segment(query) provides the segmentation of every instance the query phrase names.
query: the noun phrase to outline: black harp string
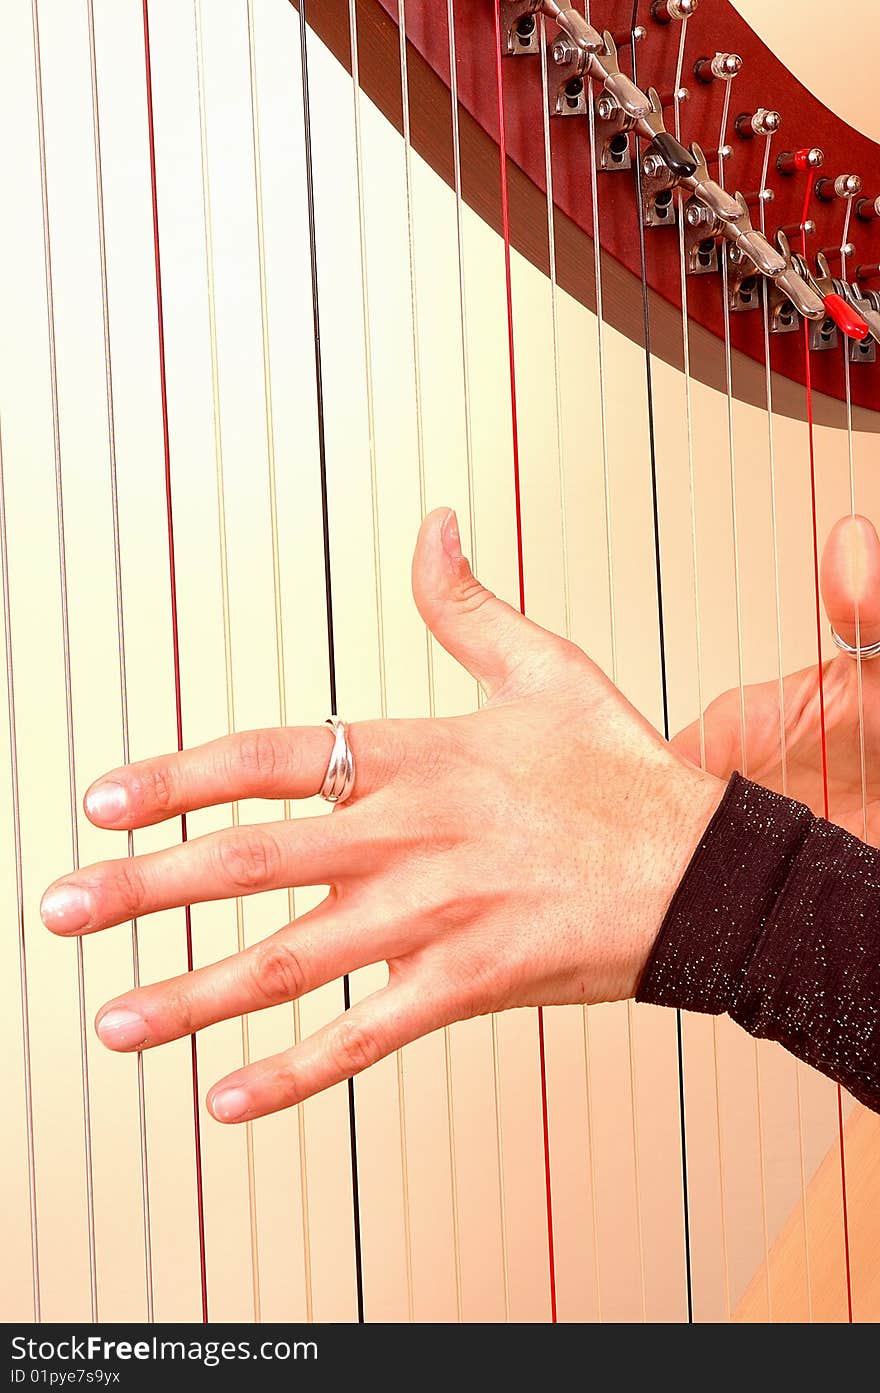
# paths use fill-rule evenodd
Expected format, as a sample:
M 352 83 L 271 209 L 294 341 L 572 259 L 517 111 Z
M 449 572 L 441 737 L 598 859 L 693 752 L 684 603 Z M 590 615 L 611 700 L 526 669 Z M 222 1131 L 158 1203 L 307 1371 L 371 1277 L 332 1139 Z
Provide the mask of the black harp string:
M 360 95 L 359 48 L 356 0 L 348 2 L 357 205 L 358 215 L 357 223 L 362 310 L 362 322 L 370 479 L 375 608 L 376 616 L 381 719 L 388 716 L 386 651 L 380 532 L 378 466 L 376 445 L 372 326 L 371 319 L 363 148 Z M 414 1320 L 412 1254 L 412 1234 L 406 1116 L 405 1049 L 400 1047 L 395 1053 L 397 1091 L 407 1305 L 409 1322 Z
M 634 162 L 638 228 L 647 410 L 654 550 L 662 708 L 662 726 L 664 738 L 668 741 L 670 737 L 668 683 L 659 505 L 659 492 L 655 432 L 650 308 L 647 277 L 643 182 L 638 137 L 634 136 L 636 146 Z M 681 1169 L 686 1288 L 688 1323 L 693 1323 L 693 1285 L 690 1219 L 682 1014 L 679 1008 L 675 1010 L 680 1128 Z M 640 0 L 633 0 L 630 24 L 632 81 L 638 86 L 637 41 L 635 35 Z
M 334 626 L 324 397 L 319 285 L 318 278 L 316 222 L 308 57 L 308 0 L 298 0 L 299 18 L 306 194 L 309 242 L 309 265 L 314 345 L 315 381 L 323 544 L 323 560 L 327 632 L 330 704 L 333 715 L 337 716 L 337 674 Z M 347 1082 L 357 1313 L 358 1323 L 364 1323 L 364 1296 L 355 1085 L 350 1077 Z M 342 978 L 344 1010 L 351 1008 L 350 977 L 346 974 Z
M 123 765 L 130 764 L 130 731 L 127 664 L 115 415 L 115 400 L 110 320 L 102 146 L 98 83 L 94 0 L 88 0 L 87 10 L 92 123 L 101 296 L 109 475 L 114 569 L 114 591 L 116 615 L 118 673 Z M 136 1052 L 136 1066 L 145 1284 L 147 1319 L 151 1324 L 154 1317 L 154 1295 L 148 1143 L 143 1051 Z M 133 987 L 140 987 L 140 962 L 137 918 L 130 920 Z M 134 855 L 134 833 L 129 829 L 126 834 L 128 858 Z
M 683 369 L 688 465 L 689 504 L 691 531 L 691 560 L 693 575 L 695 655 L 699 734 L 700 764 L 704 771 L 707 766 L 702 641 L 702 617 L 697 512 L 697 498 L 688 295 L 688 276 L 685 247 L 684 199 L 680 187 L 677 192 L 677 210 Z M 713 1089 L 715 1116 L 715 1137 L 718 1172 L 718 1194 L 724 1310 L 729 1322 L 731 1313 L 727 1226 L 725 1206 L 726 1193 L 718 1043 L 718 1017 L 712 1016 L 711 1023 Z M 682 82 L 689 16 L 682 18 L 674 85 L 674 133 L 678 141 L 682 139 L 681 107 L 682 103 Z
M 79 839 L 74 710 L 71 663 L 66 525 L 65 520 L 54 294 L 53 265 L 50 224 L 45 121 L 38 0 L 32 0 L 31 9 L 39 155 L 44 276 L 45 280 L 50 392 L 51 398 L 57 545 L 62 641 L 71 853 L 74 870 L 79 868 Z M 83 938 L 78 934 L 75 946 L 83 1118 L 83 1134 L 91 1320 L 98 1320 L 98 1297 L 90 1082 Z

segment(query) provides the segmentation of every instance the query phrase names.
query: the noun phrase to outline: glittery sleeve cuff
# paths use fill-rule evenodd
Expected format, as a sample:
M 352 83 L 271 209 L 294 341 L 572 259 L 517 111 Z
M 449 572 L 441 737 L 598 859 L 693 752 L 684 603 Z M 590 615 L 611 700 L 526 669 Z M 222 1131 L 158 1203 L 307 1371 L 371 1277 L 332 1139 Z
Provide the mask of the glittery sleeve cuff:
M 808 1063 L 837 1080 L 868 1106 L 880 1111 L 880 853 L 839 828 L 813 816 L 807 808 L 734 775 L 674 897 L 652 951 L 637 996 L 637 1000 L 715 1014 L 726 1012 L 753 1035 L 774 1039 Z

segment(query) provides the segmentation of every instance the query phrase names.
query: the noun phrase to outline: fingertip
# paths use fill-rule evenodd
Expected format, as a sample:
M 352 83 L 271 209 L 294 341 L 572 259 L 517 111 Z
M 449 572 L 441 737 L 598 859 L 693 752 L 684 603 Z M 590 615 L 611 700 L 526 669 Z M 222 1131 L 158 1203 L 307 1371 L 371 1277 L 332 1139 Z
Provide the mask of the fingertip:
M 102 779 L 97 781 L 87 790 L 83 801 L 84 811 L 91 822 L 95 825 L 109 827 L 117 825 L 125 818 L 130 806 L 128 792 L 124 785 L 116 780 Z
M 210 1092 L 206 1101 L 211 1115 L 219 1122 L 227 1124 L 244 1121 L 251 1109 L 251 1098 L 246 1089 L 221 1083 L 215 1086 Z
M 828 617 L 835 630 L 846 642 L 853 644 L 858 640 L 864 647 L 880 640 L 880 538 L 872 522 L 862 515 L 852 515 L 839 520 L 831 530 L 822 558 L 821 575 L 822 595 Z

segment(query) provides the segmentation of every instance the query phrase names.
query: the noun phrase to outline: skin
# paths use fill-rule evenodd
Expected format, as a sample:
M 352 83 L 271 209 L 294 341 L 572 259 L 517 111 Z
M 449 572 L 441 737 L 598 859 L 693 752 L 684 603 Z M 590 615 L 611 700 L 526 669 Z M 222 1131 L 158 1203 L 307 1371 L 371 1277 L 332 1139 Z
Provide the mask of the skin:
M 222 1122 L 242 1122 L 297 1104 L 443 1024 L 516 1006 L 598 1002 L 632 997 L 674 890 L 722 795 L 725 775 L 740 764 L 740 695 L 724 697 L 706 712 L 707 769 L 701 770 L 699 726 L 667 745 L 580 649 L 527 620 L 480 585 L 462 554 L 455 514 L 439 509 L 421 527 L 413 564 L 413 591 L 420 613 L 439 642 L 479 680 L 488 700 L 478 712 L 450 719 L 366 722 L 348 729 L 357 767 L 354 795 L 331 815 L 226 830 L 158 853 L 96 864 L 57 880 L 43 896 L 41 915 L 50 930 L 64 936 L 94 932 L 161 909 L 290 886 L 329 885 L 323 904 L 253 948 L 179 978 L 129 991 L 100 1010 L 95 1027 L 104 1044 L 118 1052 L 151 1048 L 219 1021 L 296 998 L 363 965 L 386 961 L 389 984 L 294 1048 L 231 1073 L 209 1091 L 208 1108 Z M 326 726 L 247 732 L 113 771 L 94 783 L 85 796 L 85 813 L 100 828 L 139 828 L 200 808 L 255 797 L 280 799 L 314 797 L 324 780 L 333 738 Z M 851 638 L 858 599 L 863 643 L 880 637 L 880 543 L 870 524 L 848 520 L 836 528 L 826 551 L 823 584 L 827 608 L 842 636 Z M 850 825 L 861 815 L 856 663 L 840 656 L 824 668 L 835 775 L 833 815 Z M 817 672 L 813 669 L 786 679 L 788 790 L 816 805 Z M 751 776 L 781 788 L 777 682 L 747 691 L 747 767 Z M 880 663 L 864 665 L 866 715 L 880 725 Z M 876 827 L 880 779 L 871 777 L 871 826 Z

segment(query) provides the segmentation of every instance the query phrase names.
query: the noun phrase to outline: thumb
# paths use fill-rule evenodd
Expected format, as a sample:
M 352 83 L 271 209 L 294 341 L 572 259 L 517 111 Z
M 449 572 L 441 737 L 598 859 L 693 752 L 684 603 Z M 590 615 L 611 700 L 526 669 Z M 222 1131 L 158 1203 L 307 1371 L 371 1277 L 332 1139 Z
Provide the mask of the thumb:
M 523 692 L 540 686 L 559 641 L 480 584 L 462 553 L 457 518 L 452 510 L 441 508 L 430 513 L 422 523 L 415 550 L 412 569 L 413 594 L 420 614 L 439 643 L 479 681 L 489 698 L 504 687 Z
M 838 521 L 831 531 L 822 557 L 821 578 L 822 596 L 827 615 L 835 631 L 846 642 L 854 646 L 858 641 L 863 648 L 880 641 L 880 539 L 872 523 L 863 516 L 849 516 Z

